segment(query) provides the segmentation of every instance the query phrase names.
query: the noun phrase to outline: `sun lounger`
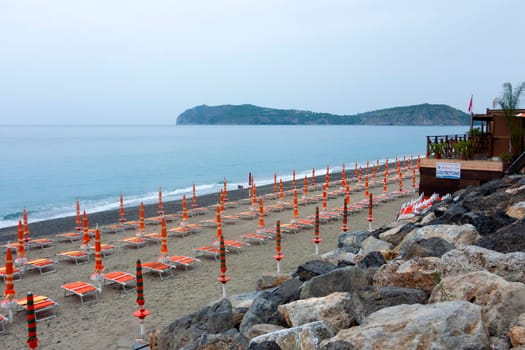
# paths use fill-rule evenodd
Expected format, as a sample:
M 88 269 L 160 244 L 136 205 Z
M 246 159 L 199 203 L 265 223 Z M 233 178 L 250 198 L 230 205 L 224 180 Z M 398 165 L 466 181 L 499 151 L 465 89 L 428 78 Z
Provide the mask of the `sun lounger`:
M 259 215 L 259 213 L 255 211 L 247 211 L 239 213 L 239 217 L 242 219 L 254 219 L 258 217 Z
M 58 305 L 59 304 L 46 296 L 36 295 L 33 298 L 34 305 L 35 319 L 36 321 L 40 321 L 50 319 L 56 317 L 56 310 L 55 310 Z M 18 307 L 22 309 L 27 311 L 27 296 L 16 300 Z M 44 313 L 44 317 L 40 316 Z
M 121 242 L 124 247 L 129 247 L 138 248 L 143 246 L 149 242 L 147 238 L 132 236 L 134 237 L 130 237 L 119 240 L 119 242 Z
M 263 234 L 253 233 L 249 233 L 247 234 L 240 235 L 241 239 L 242 239 L 248 242 L 257 242 L 262 245 L 262 243 L 269 239 L 271 239 L 272 238 Z
M 72 243 L 75 241 L 79 240 L 82 238 L 82 234 L 79 232 L 70 232 L 66 233 L 60 234 L 57 235 L 58 239 L 58 241 L 62 242 L 63 241 L 68 241 Z
M 4 334 L 6 330 L 5 325 L 7 321 L 7 317 L 6 317 L 1 314 L 0 315 L 0 334 Z
M 307 219 L 298 219 L 296 223 L 298 225 L 302 228 L 300 229 L 313 228 L 315 223 L 313 220 Z
M 162 220 L 161 217 L 149 217 L 151 218 L 146 218 L 144 221 L 146 225 L 157 225 L 161 224 Z
M 115 246 L 110 244 L 101 244 L 101 252 L 104 257 L 114 254 L 116 250 L 115 251 Z M 90 253 L 94 253 L 95 251 L 95 246 L 91 246 L 89 247 Z
M 19 269 L 15 267 L 13 267 L 13 277 L 15 280 L 19 280 L 22 278 L 22 274 L 23 272 Z M 6 270 L 4 266 L 3 266 L 1 267 L 0 268 L 0 278 L 5 280 L 6 272 Z
M 216 219 L 210 219 L 206 220 L 202 220 L 198 223 L 202 226 L 205 227 L 209 227 L 213 228 L 217 226 L 217 222 Z
M 71 251 L 62 252 L 55 254 L 59 257 L 59 261 L 66 260 L 74 260 L 77 265 L 79 265 L 81 261 L 86 262 L 90 261 L 89 260 L 89 256 L 88 252 L 77 250 L 73 250 Z
M 168 258 L 168 263 L 176 266 L 180 266 L 184 267 L 187 272 L 189 268 L 193 268 L 193 269 L 197 268 L 197 264 L 201 261 L 198 259 L 186 256 L 171 256 L 169 257 Z
M 243 249 L 247 246 L 251 245 L 250 244 L 246 242 L 233 240 L 225 240 L 224 243 L 226 248 L 233 249 L 238 252 Z
M 1 246 L 4 250 L 11 249 L 15 253 L 18 247 L 18 242 L 13 242 L 11 243 L 5 244 Z
M 98 300 L 98 289 L 93 285 L 86 282 L 78 281 L 74 282 L 68 283 L 61 286 L 64 290 L 64 297 L 75 295 L 79 296 L 82 305 L 85 305 L 99 301 Z M 88 298 L 90 300 L 85 301 L 84 298 Z
M 193 215 L 203 215 L 209 212 L 210 210 L 209 208 L 205 207 L 197 207 L 189 210 Z
M 192 250 L 196 252 L 196 257 L 203 256 L 210 256 L 214 257 L 215 261 L 216 259 L 217 261 L 220 254 L 220 251 L 218 247 L 214 246 L 205 246 L 201 247 L 195 248 Z M 228 252 L 228 250 L 225 251 Z
M 29 250 L 36 247 L 39 248 L 43 249 L 43 248 L 52 246 L 55 242 L 55 240 L 47 238 L 39 238 L 37 239 L 31 239 L 28 243 L 28 250 Z
M 112 271 L 104 274 L 104 285 L 109 284 L 116 284 L 122 287 L 123 291 L 127 291 L 127 289 L 133 289 L 136 285 L 136 276 L 130 273 L 119 271 Z
M 162 240 L 161 234 L 157 232 L 152 232 L 154 233 L 147 233 L 143 235 L 143 237 L 153 242 L 160 243 L 161 243 L 161 238 Z
M 202 226 L 198 224 L 187 224 L 185 227 L 189 228 L 191 233 L 198 233 L 202 231 Z
M 121 224 L 111 224 L 113 225 L 102 226 L 100 230 L 101 232 L 102 233 L 114 233 L 114 234 L 123 232 L 127 228 Z
M 56 272 L 55 266 L 56 262 L 54 260 L 47 258 L 38 258 L 40 259 L 35 259 L 27 261 L 25 263 L 26 270 L 31 270 L 38 269 L 41 275 L 45 275 L 44 274 Z
M 143 269 L 147 271 L 152 272 L 158 273 L 161 280 L 174 276 L 172 270 L 174 266 L 164 263 L 160 262 L 143 262 L 141 265 Z
M 239 221 L 240 217 L 239 215 L 224 215 L 222 219 L 225 224 L 231 224 L 235 223 Z
M 282 232 L 287 233 L 298 233 L 301 227 L 299 225 L 295 224 L 282 224 L 280 227 Z
M 177 226 L 179 227 L 172 228 L 167 230 L 167 234 L 170 236 L 184 237 L 192 233 L 192 229 L 190 227 L 184 226 Z

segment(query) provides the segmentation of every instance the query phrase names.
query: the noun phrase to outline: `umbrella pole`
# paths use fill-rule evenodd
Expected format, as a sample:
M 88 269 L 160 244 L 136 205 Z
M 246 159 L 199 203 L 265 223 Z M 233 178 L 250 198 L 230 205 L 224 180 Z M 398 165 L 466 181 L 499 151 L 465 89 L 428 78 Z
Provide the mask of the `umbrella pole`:
M 315 244 L 315 254 L 318 255 L 319 254 L 318 249 L 318 244 Z
M 222 284 L 222 290 L 223 298 L 226 298 L 226 291 L 225 284 Z
M 277 261 L 277 273 L 281 272 L 280 271 L 280 263 L 281 262 Z

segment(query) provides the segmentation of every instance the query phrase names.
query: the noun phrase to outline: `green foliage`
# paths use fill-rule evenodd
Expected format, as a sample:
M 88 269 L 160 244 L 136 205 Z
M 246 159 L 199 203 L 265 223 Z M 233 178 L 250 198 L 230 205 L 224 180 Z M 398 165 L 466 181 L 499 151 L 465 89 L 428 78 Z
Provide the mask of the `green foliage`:
M 326 113 L 318 113 L 309 111 L 273 109 L 251 105 L 244 105 L 198 106 L 187 110 L 178 117 L 177 124 L 183 125 L 188 124 L 255 125 L 317 125 L 321 124 L 340 125 L 465 125 L 469 123 L 470 117 L 465 113 L 445 105 L 437 105 L 424 104 L 414 106 L 398 107 L 354 115 L 337 115 Z
M 482 130 L 478 127 L 470 129 L 467 133 L 469 136 L 478 136 L 482 134 L 481 131 Z
M 469 159 L 473 158 L 474 155 L 475 147 L 474 143 L 470 140 L 458 140 L 454 145 L 454 152 L 457 154 L 461 155 L 461 157 L 465 159 Z
M 514 157 L 514 155 L 510 152 L 505 152 L 500 155 L 500 159 L 504 162 L 509 162 L 513 161 Z
M 523 82 L 513 89 L 512 84 L 506 81 L 503 85 L 503 93 L 501 97 L 496 99 L 495 101 L 501 108 L 506 118 L 509 127 L 511 131 L 510 147 L 512 154 L 517 155 L 521 154 L 523 151 L 523 143 L 524 131 L 522 125 L 516 125 L 516 114 L 515 110 L 519 108 L 521 95 L 525 89 L 525 82 Z
M 443 154 L 444 152 L 444 150 L 445 144 L 440 142 L 433 142 L 435 143 L 430 143 L 429 148 L 430 152 L 436 156 L 439 156 Z

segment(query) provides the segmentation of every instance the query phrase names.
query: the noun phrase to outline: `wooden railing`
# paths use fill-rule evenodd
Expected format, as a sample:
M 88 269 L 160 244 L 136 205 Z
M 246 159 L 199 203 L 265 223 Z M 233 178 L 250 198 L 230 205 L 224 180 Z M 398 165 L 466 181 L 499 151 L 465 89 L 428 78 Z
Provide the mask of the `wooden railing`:
M 455 159 L 486 159 L 492 157 L 491 151 L 492 147 L 492 135 L 490 134 L 475 135 L 463 134 L 458 134 L 454 135 L 449 135 L 427 136 L 426 156 L 429 157 Z

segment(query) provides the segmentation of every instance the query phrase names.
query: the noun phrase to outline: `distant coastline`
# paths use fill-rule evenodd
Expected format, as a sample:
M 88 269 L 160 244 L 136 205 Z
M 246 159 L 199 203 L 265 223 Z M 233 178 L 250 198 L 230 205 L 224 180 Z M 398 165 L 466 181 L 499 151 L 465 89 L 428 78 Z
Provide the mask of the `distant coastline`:
M 297 110 L 286 110 L 262 107 L 246 104 L 244 105 L 229 105 L 211 106 L 203 105 L 190 108 L 178 116 L 176 125 L 370 125 L 417 126 L 470 125 L 470 115 L 444 104 L 424 104 L 409 106 L 396 107 L 352 115 L 339 115 Z

